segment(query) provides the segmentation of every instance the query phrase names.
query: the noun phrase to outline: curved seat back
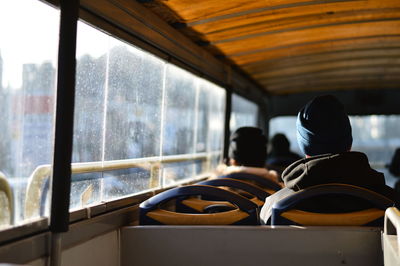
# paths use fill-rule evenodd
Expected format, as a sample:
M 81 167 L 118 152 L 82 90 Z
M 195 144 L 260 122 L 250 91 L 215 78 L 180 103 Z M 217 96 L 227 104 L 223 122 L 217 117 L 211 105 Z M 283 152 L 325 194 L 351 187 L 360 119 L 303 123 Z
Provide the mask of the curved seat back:
M 162 224 L 177 225 L 226 225 L 230 224 L 243 225 L 254 225 L 259 224 L 258 211 L 258 207 L 255 203 L 240 195 L 226 190 L 210 186 L 202 185 L 193 185 L 191 186 L 177 187 L 158 194 L 140 204 L 140 225 L 158 225 Z M 218 198 L 223 201 L 226 201 L 232 204 L 236 207 L 234 210 L 217 213 L 202 213 L 196 214 L 175 212 L 161 209 L 160 206 L 165 203 L 169 202 L 174 199 L 191 197 L 192 196 L 204 196 Z
M 238 189 L 245 192 L 250 200 L 256 204 L 261 208 L 264 204 L 266 197 L 270 196 L 271 194 L 257 186 L 246 182 L 234 179 L 228 178 L 218 178 L 200 182 L 196 185 L 206 185 L 218 187 L 226 187 L 231 188 Z M 176 203 L 177 210 L 181 212 L 201 213 L 206 212 L 211 210 L 215 210 L 232 209 L 232 204 L 228 202 L 215 201 L 215 199 L 211 198 L 204 199 L 193 198 L 188 199 L 178 200 Z
M 239 180 L 228 178 L 216 178 L 218 179 L 213 179 L 205 181 L 198 183 L 200 185 L 207 185 L 221 187 L 226 187 L 238 189 L 242 190 L 256 197 L 257 200 L 253 200 L 256 204 L 261 204 L 265 201 L 266 197 L 270 196 L 271 194 L 257 186 L 250 183 L 247 183 Z
M 325 185 L 319 185 L 305 189 L 293 194 L 274 204 L 272 211 L 271 225 L 292 225 L 339 226 L 383 226 L 384 211 L 389 207 L 393 206 L 394 202 L 390 199 L 368 189 L 346 184 L 327 184 Z M 359 211 L 338 213 L 325 213 L 309 212 L 295 209 L 298 204 L 304 200 L 327 195 L 344 195 L 354 197 L 368 202 L 375 207 L 368 209 Z
M 252 182 L 258 185 L 263 188 L 265 188 L 274 192 L 277 191 L 281 189 L 280 185 L 270 180 L 258 175 L 247 173 L 233 173 L 231 174 L 226 175 L 222 176 L 219 176 L 219 178 L 229 178 L 243 181 L 247 181 Z
M 11 225 L 14 223 L 14 198 L 12 190 L 10 185 L 3 173 L 0 172 L 0 204 L 1 208 L 0 215 L 0 226 L 4 226 Z

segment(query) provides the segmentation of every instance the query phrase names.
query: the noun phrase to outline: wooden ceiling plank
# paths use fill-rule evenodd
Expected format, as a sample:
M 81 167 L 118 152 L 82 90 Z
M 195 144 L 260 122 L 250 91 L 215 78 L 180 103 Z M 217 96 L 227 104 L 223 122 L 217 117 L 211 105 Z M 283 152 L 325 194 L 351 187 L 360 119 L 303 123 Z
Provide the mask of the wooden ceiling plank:
M 216 44 L 241 40 L 272 34 L 278 33 L 298 31 L 300 30 L 327 27 L 334 27 L 339 25 L 343 25 L 359 23 L 384 21 L 399 20 L 400 16 L 400 8 L 390 8 L 392 9 L 376 10 L 362 10 L 343 12 L 330 15 L 318 13 L 313 15 L 305 16 L 293 17 L 276 21 L 270 21 L 246 26 L 238 28 L 232 28 L 223 32 L 204 34 L 206 39 L 212 44 Z
M 227 14 L 225 15 L 212 17 L 201 20 L 186 23 L 188 26 L 194 28 L 198 26 L 201 28 L 204 26 L 207 28 L 212 28 L 212 26 L 229 23 L 235 24 L 234 20 L 235 21 L 244 20 L 248 18 L 256 18 L 265 15 L 278 14 L 283 11 L 287 10 L 296 9 L 306 9 L 311 6 L 317 6 L 321 4 L 326 5 L 331 4 L 350 3 L 354 5 L 354 2 L 360 3 L 359 0 L 316 0 L 312 1 L 308 1 L 296 2 L 287 4 L 279 5 L 267 5 L 261 8 L 249 10 L 247 10 L 240 12 Z
M 291 6 L 312 4 L 316 2 L 359 2 L 359 0 L 327 0 L 323 1 L 313 0 L 276 0 L 262 1 L 240 0 L 219 1 L 211 0 L 194 1 L 192 0 L 158 0 L 157 2 L 161 3 L 180 15 L 186 23 L 191 23 L 198 22 L 202 23 L 206 20 L 213 18 L 217 20 L 227 17 L 239 17 L 243 15 L 256 12 L 260 12 L 264 10 L 286 8 Z
M 282 58 L 289 58 L 304 55 L 308 55 L 330 51 L 337 51 L 349 49 L 375 48 L 379 48 L 383 49 L 391 47 L 397 47 L 400 42 L 400 34 L 385 35 L 381 34 L 381 35 L 357 37 L 353 38 L 341 38 L 334 40 L 325 40 L 314 42 L 301 43 L 284 47 L 278 47 L 270 49 L 259 49 L 261 50 L 231 56 L 230 59 L 238 65 L 242 65 L 257 62 L 259 61 L 274 60 Z
M 254 24 L 266 22 L 275 24 L 280 21 L 290 18 L 303 18 L 312 15 L 328 16 L 329 17 L 334 16 L 338 13 L 343 12 L 349 12 L 354 11 L 354 13 L 359 12 L 378 10 L 384 11 L 383 10 L 399 8 L 400 4 L 399 0 L 392 0 L 380 1 L 375 0 L 373 1 L 358 1 L 357 4 L 350 2 L 312 2 L 308 5 L 306 5 L 269 10 L 226 19 L 221 19 L 211 22 L 201 24 L 191 25 L 189 22 L 188 26 L 200 33 L 208 36 L 233 29 L 239 29 L 242 27 L 246 27 Z
M 276 90 L 286 88 L 290 88 L 301 87 L 303 88 L 308 86 L 312 86 L 316 84 L 330 84 L 328 83 L 337 84 L 339 81 L 341 85 L 347 83 L 353 84 L 357 81 L 360 85 L 364 82 L 381 82 L 385 84 L 392 82 L 397 83 L 400 79 L 398 75 L 387 76 L 387 78 L 383 79 L 376 75 L 370 76 L 345 76 L 339 80 L 337 77 L 315 79 L 311 80 L 307 80 L 299 82 L 295 82 L 286 84 L 266 84 L 269 88 L 269 90 Z M 400 82 L 396 85 L 400 86 Z
M 304 92 L 315 91 L 320 91 L 323 95 L 324 91 L 341 90 L 346 90 L 369 89 L 400 89 L 400 78 L 395 80 L 385 81 L 376 80 L 378 81 L 357 81 L 353 83 L 349 81 L 340 82 L 340 81 L 333 83 L 330 81 L 326 83 L 310 84 L 306 84 L 303 88 L 302 86 L 280 87 L 271 87 L 267 90 L 272 94 L 278 95 L 279 94 L 284 94 Z
M 268 79 L 270 78 L 259 79 L 260 83 L 270 86 L 274 85 L 285 84 L 289 84 L 311 80 L 325 79 L 330 78 L 340 79 L 349 76 L 357 76 L 366 77 L 364 76 L 373 77 L 378 77 L 383 80 L 389 79 L 393 76 L 400 77 L 400 66 L 384 66 L 386 67 L 378 66 L 366 66 L 350 69 L 345 68 L 341 69 L 335 69 L 330 71 L 312 74 L 297 76 L 286 78 L 282 78 Z
M 252 76 L 257 79 L 266 78 L 276 78 L 281 77 L 283 78 L 301 75 L 326 72 L 334 69 L 338 69 L 345 68 L 350 69 L 354 67 L 367 66 L 375 66 L 377 65 L 382 66 L 389 65 L 396 66 L 396 65 L 400 66 L 400 57 L 394 57 L 392 58 L 388 57 L 386 58 L 364 59 L 345 61 L 332 62 L 314 65 L 305 66 L 300 68 L 299 67 L 283 69 L 275 71 L 269 71 L 257 74 Z
M 392 53 L 379 53 L 374 54 L 368 53 L 359 54 L 356 52 L 352 53 L 347 53 L 343 55 L 333 54 L 335 56 L 327 56 L 323 57 L 319 56 L 316 58 L 311 57 L 306 60 L 299 60 L 290 62 L 277 62 L 274 64 L 261 64 L 255 67 L 249 68 L 241 68 L 248 73 L 251 73 L 254 77 L 261 73 L 268 72 L 281 72 L 291 69 L 304 69 L 305 67 L 309 67 L 322 65 L 333 64 L 340 62 L 350 62 L 364 60 L 364 61 L 373 60 L 381 60 L 385 59 L 392 60 L 390 59 L 400 58 L 400 49 L 397 50 L 392 50 L 391 49 Z
M 266 71 L 272 68 L 274 69 L 299 65 L 303 66 L 309 64 L 320 63 L 334 61 L 344 59 L 350 60 L 353 59 L 371 57 L 379 57 L 396 56 L 400 55 L 400 42 L 399 45 L 394 47 L 368 47 L 356 48 L 350 47 L 350 49 L 331 49 L 327 51 L 311 53 L 304 55 L 293 56 L 289 57 L 277 58 L 271 60 L 267 60 L 257 61 L 252 63 L 246 64 L 242 64 L 241 68 L 248 72 L 255 73 L 262 71 Z
M 400 34 L 400 20 L 396 21 L 369 22 L 353 24 L 337 25 L 333 27 L 327 27 L 308 29 L 291 32 L 286 32 L 251 38 L 245 40 L 241 40 L 214 45 L 219 49 L 227 56 L 255 51 L 262 49 L 270 49 L 294 45 L 339 39 L 375 36 L 383 33 L 387 34 L 396 35 Z

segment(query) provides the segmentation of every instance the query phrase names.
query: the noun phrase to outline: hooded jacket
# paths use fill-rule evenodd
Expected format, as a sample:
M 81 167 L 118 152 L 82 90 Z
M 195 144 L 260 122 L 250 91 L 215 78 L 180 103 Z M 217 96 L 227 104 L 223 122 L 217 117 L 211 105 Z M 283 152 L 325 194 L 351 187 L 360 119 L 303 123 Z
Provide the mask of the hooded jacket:
M 393 200 L 397 203 L 398 198 L 394 190 L 385 185 L 384 175 L 376 171 L 370 167 L 367 156 L 359 152 L 344 152 L 346 153 L 320 155 L 302 159 L 294 163 L 284 170 L 282 178 L 286 187 L 267 198 L 260 214 L 262 220 L 265 224 L 271 215 L 273 204 L 286 197 L 295 193 L 296 191 L 317 185 L 333 183 L 338 183 L 349 184 L 366 188 L 383 195 Z M 305 201 L 297 206 L 298 209 L 309 211 L 328 213 L 356 211 L 372 207 L 367 202 L 346 196 L 321 196 L 321 198 L 315 198 Z

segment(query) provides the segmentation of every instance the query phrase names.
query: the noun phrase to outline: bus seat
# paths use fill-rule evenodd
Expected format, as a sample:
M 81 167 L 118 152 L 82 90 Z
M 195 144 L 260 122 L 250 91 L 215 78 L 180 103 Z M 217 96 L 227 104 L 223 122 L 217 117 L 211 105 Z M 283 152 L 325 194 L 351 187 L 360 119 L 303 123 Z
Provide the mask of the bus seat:
M 232 224 L 239 225 L 259 225 L 258 206 L 254 203 L 246 198 L 236 193 L 215 187 L 203 185 L 190 185 L 171 189 L 158 194 L 140 204 L 140 212 L 139 223 L 142 225 L 228 225 Z M 178 198 L 192 197 L 195 196 L 203 196 L 215 198 L 231 203 L 236 209 L 215 213 L 183 213 L 161 209 L 161 205 Z M 207 207 L 210 204 L 206 203 Z
M 400 229 L 400 212 L 396 207 L 392 207 L 387 209 L 385 213 L 384 230 L 382 237 L 382 241 L 384 257 L 384 265 L 389 266 L 400 265 L 400 239 L 399 235 Z
M 262 206 L 263 205 L 266 198 L 267 197 L 271 195 L 271 194 L 257 186 L 250 183 L 247 183 L 239 180 L 228 178 L 216 178 L 218 179 L 213 179 L 205 181 L 198 183 L 200 185 L 207 185 L 221 187 L 225 187 L 243 190 L 244 191 L 250 194 L 253 197 L 249 199 L 258 205 L 258 206 Z
M 305 189 L 293 194 L 274 204 L 272 211 L 271 225 L 295 225 L 318 226 L 383 226 L 384 211 L 389 207 L 393 206 L 394 202 L 386 197 L 370 190 L 352 185 L 335 183 L 315 186 Z M 304 211 L 296 209 L 296 206 L 304 200 L 327 195 L 344 195 L 349 196 L 363 200 L 375 207 L 358 211 L 338 213 L 321 213 Z
M 40 216 L 40 212 L 41 208 L 40 205 L 44 199 L 42 195 L 42 188 L 45 188 L 46 186 L 45 182 L 50 178 L 51 173 L 51 169 L 50 165 L 41 165 L 36 168 L 33 172 L 29 178 L 26 194 L 24 206 L 24 219 L 28 219 Z
M 229 178 L 243 181 L 252 183 L 257 185 L 261 187 L 266 190 L 269 194 L 272 194 L 277 191 L 281 189 L 280 185 L 270 180 L 260 176 L 254 174 L 246 173 L 234 173 L 218 177 L 221 178 Z
M 219 178 L 203 181 L 196 184 L 201 185 L 208 185 L 218 187 L 226 187 L 230 188 L 239 189 L 245 193 L 241 193 L 238 191 L 232 191 L 238 193 L 243 196 L 249 198 L 253 202 L 260 208 L 264 205 L 265 198 L 272 195 L 259 187 L 255 185 L 238 180 L 227 178 Z M 188 198 L 190 199 L 178 200 L 176 204 L 178 212 L 194 212 L 198 213 L 209 212 L 215 212 L 227 210 L 231 210 L 235 208 L 231 203 L 227 202 L 216 201 L 216 199 L 212 198 Z
M 206 200 L 195 197 L 190 197 L 190 198 L 179 200 L 176 201 L 176 208 L 177 212 L 194 213 L 208 213 L 217 212 L 218 210 L 223 211 L 231 210 L 236 209 L 236 206 L 231 203 L 227 201 L 220 201 Z
M 0 226 L 5 226 L 12 225 L 14 222 L 14 199 L 12 190 L 4 174 L 0 172 L 0 204 L 1 208 L 0 215 Z

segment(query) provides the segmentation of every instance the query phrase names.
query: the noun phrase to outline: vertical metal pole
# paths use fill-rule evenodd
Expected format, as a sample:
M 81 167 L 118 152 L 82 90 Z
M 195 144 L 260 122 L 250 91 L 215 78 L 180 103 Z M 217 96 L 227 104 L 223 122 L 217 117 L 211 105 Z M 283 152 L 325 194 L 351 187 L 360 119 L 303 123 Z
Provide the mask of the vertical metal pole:
M 61 233 L 53 233 L 51 236 L 51 246 L 50 266 L 59 266 L 61 265 L 61 261 L 62 255 L 61 257 L 62 252 L 61 247 Z
M 68 231 L 69 225 L 69 203 L 71 180 L 71 161 L 73 141 L 73 128 L 74 108 L 75 86 L 76 50 L 76 41 L 77 23 L 79 8 L 79 0 L 60 0 L 60 9 L 61 13 L 59 37 L 58 64 L 56 113 L 54 155 L 53 163 L 52 186 L 51 214 L 50 221 L 50 229 L 52 233 L 50 261 L 51 266 L 61 265 L 61 233 Z
M 224 148 L 223 155 L 224 161 L 227 165 L 228 163 L 229 152 L 230 136 L 231 132 L 230 131 L 230 122 L 232 107 L 232 92 L 230 89 L 225 92 L 227 92 L 226 97 L 225 117 L 224 134 Z
M 52 233 L 51 240 L 50 266 L 57 266 L 61 265 L 61 233 L 68 231 L 69 223 L 69 200 L 71 188 L 71 158 L 72 154 L 75 94 L 76 38 L 77 23 L 79 10 L 79 0 L 60 0 L 60 7 L 61 13 L 58 52 L 57 92 L 55 135 L 53 167 L 50 224 L 50 229 Z
M 75 94 L 76 40 L 77 23 L 79 6 L 79 0 L 61 0 L 60 5 L 61 13 L 59 43 L 57 89 L 56 120 L 55 127 L 55 140 L 52 183 L 51 218 L 50 227 L 51 231 L 56 233 L 68 231 L 69 219 L 69 204 L 71 177 L 71 160 L 73 141 L 74 98 Z
M 268 123 L 268 118 L 269 114 L 267 106 L 267 101 L 263 101 L 263 104 L 257 103 L 258 109 L 258 127 L 259 127 L 263 130 L 264 134 L 268 137 L 269 132 Z
M 270 123 L 271 115 L 271 102 L 269 97 L 268 97 L 264 100 L 264 104 L 261 110 L 263 115 L 261 117 L 262 121 L 260 121 L 261 125 L 265 126 L 264 127 L 264 132 L 267 138 L 267 146 L 269 142 Z

